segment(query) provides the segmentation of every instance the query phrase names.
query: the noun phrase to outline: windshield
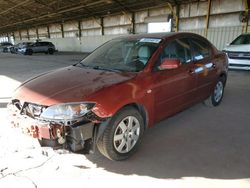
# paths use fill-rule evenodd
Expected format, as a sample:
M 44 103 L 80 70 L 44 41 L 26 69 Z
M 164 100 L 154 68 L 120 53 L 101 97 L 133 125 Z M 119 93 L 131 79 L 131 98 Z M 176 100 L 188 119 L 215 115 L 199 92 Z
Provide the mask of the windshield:
M 250 34 L 248 35 L 241 35 L 236 38 L 231 44 L 232 45 L 239 45 L 246 44 L 250 44 Z
M 148 62 L 150 58 L 155 51 L 158 47 L 162 39 L 148 38 L 142 38 L 140 39 L 115 39 L 108 42 L 96 50 L 83 60 L 80 63 L 80 65 L 89 67 L 97 69 L 110 70 L 110 71 L 115 70 L 119 71 L 138 72 L 142 70 Z

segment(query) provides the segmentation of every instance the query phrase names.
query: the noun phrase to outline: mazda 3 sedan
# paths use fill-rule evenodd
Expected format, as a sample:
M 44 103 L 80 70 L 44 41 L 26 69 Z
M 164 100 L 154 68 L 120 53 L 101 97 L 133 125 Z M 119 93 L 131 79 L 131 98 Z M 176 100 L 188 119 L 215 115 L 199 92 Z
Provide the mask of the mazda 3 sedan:
M 160 121 L 204 100 L 208 106 L 216 106 L 221 103 L 227 78 L 228 66 L 226 54 L 217 50 L 209 41 L 199 35 L 188 33 L 162 33 L 160 34 L 148 34 L 127 36 L 114 39 L 101 46 L 79 63 L 40 75 L 25 82 L 16 90 L 11 101 L 8 106 L 10 110 L 14 127 L 20 127 L 26 133 L 39 140 L 41 145 L 56 148 L 65 148 L 74 152 L 85 151 L 85 152 L 94 151 L 96 147 L 103 155 L 112 160 L 124 160 L 131 156 L 138 148 L 141 143 L 144 131 Z

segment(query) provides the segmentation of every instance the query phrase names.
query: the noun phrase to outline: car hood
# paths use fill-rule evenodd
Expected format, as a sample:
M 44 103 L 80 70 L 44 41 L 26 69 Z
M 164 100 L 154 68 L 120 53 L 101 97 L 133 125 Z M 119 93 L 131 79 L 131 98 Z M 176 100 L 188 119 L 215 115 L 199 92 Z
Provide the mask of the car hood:
M 239 52 L 249 52 L 250 50 L 250 45 L 231 45 L 227 46 L 224 50 L 226 51 Z
M 39 104 L 48 106 L 59 103 L 72 102 L 85 101 L 87 97 L 96 92 L 102 89 L 110 86 L 116 84 L 129 80 L 136 76 L 136 73 L 131 73 L 113 72 L 101 70 L 97 70 L 75 66 L 71 66 L 65 68 L 59 69 L 39 76 L 31 79 L 25 82 L 16 90 L 14 94 L 13 99 L 18 99 L 23 102 L 27 102 Z

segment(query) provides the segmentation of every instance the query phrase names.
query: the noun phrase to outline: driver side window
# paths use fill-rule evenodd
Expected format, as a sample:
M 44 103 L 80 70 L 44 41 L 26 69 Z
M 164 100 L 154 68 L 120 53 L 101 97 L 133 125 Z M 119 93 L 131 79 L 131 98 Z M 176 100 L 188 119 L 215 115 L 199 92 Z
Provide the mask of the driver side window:
M 183 64 L 187 64 L 191 62 L 191 52 L 189 43 L 188 39 L 176 39 L 168 44 L 164 49 L 161 55 L 160 59 L 161 61 L 167 58 L 170 59 L 178 59 Z

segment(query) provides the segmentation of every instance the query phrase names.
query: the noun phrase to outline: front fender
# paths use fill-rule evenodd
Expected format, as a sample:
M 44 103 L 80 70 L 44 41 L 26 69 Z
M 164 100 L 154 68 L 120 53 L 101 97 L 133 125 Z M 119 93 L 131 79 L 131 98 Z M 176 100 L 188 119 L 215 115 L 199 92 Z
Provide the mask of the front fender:
M 135 80 L 112 86 L 105 88 L 91 96 L 86 99 L 89 101 L 96 101 L 96 106 L 92 110 L 96 115 L 102 118 L 112 117 L 117 112 L 125 106 L 132 104 L 135 104 L 143 107 L 146 112 L 148 121 L 148 127 L 151 127 L 153 125 L 154 115 L 154 97 L 152 92 L 150 92 L 150 79 L 142 80 Z

